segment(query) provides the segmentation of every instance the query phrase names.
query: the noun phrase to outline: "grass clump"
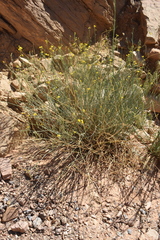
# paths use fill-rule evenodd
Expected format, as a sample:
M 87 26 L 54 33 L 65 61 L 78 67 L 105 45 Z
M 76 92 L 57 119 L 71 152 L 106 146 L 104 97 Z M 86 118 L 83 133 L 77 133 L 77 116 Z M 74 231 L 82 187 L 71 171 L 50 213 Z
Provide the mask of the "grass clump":
M 86 164 L 89 161 L 98 160 L 107 161 L 109 155 L 114 155 L 117 148 L 121 149 L 123 142 L 127 140 L 130 134 L 134 132 L 136 128 L 142 128 L 145 119 L 144 108 L 144 103 L 143 92 L 140 86 L 139 71 L 137 66 L 130 62 L 122 65 L 118 63 L 119 67 L 117 67 L 117 58 L 109 49 L 108 45 L 105 41 L 100 43 L 100 46 L 96 45 L 91 47 L 86 44 L 82 46 L 82 42 L 78 49 L 81 50 L 75 53 L 71 52 L 67 54 L 63 52 L 61 47 L 54 49 L 46 60 L 50 63 L 48 70 L 42 68 L 40 63 L 38 68 L 39 74 L 38 87 L 34 87 L 33 81 L 28 80 L 27 84 L 32 89 L 27 96 L 27 104 L 25 105 L 24 112 L 30 124 L 30 132 L 41 138 L 49 138 L 55 146 L 64 146 L 72 152 L 74 156 L 73 161 L 77 160 Z M 45 87 L 42 86 L 42 79 Z M 38 62 L 34 64 L 38 66 Z

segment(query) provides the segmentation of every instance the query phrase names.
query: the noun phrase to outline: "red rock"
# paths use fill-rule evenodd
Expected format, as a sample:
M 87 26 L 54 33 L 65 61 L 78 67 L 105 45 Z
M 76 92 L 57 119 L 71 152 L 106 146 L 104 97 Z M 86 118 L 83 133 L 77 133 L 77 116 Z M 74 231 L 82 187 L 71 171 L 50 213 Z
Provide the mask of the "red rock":
M 160 49 L 152 48 L 149 54 L 148 58 L 150 58 L 156 60 L 160 60 Z

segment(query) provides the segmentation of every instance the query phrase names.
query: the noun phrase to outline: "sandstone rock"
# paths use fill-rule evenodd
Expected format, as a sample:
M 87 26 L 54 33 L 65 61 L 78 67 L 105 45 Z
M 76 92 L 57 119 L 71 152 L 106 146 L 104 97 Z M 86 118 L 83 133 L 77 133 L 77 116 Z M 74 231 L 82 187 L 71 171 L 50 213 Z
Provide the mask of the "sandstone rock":
M 17 217 L 18 217 L 18 208 L 13 206 L 9 206 L 9 208 L 8 206 L 5 212 L 2 217 L 2 222 L 7 222 Z
M 145 43 L 146 45 L 151 44 L 156 44 L 154 43 L 158 42 L 160 35 L 159 37 L 160 29 L 160 4 L 159 0 L 141 0 L 143 9 L 143 13 L 145 17 L 146 15 L 147 31 L 145 39 Z
M 3 180 L 7 180 L 11 178 L 12 176 L 12 169 L 10 161 L 8 158 L 0 158 L 0 172 L 2 176 Z
M 19 79 L 14 79 L 16 80 L 12 80 L 10 84 L 11 88 L 12 88 L 12 90 L 16 92 L 17 91 L 24 90 L 24 88 L 26 92 L 29 91 L 29 88 L 26 82 L 24 81 L 26 80 L 21 79 L 23 80 Z
M 11 91 L 10 82 L 8 78 L 6 78 L 8 77 L 2 74 L 4 73 L 0 73 L 0 90 L 4 90 L 8 92 Z
M 23 111 L 23 108 L 22 103 L 26 102 L 26 93 L 20 92 L 10 92 L 8 95 L 8 100 L 7 98 L 8 106 L 8 107 L 12 108 L 15 111 L 19 113 Z
M 51 69 L 52 58 L 45 58 L 41 60 L 41 63 L 42 65 L 46 71 L 50 71 Z
M 12 225 L 11 224 L 10 230 L 14 232 L 23 233 L 27 232 L 29 228 L 28 222 L 20 220 L 21 221 L 19 221 L 16 223 Z
M 33 44 L 36 49 L 40 46 L 46 46 L 45 41 L 46 40 L 54 45 L 58 45 L 59 43 L 68 44 L 69 41 L 74 38 L 75 32 L 82 42 L 88 37 L 88 27 L 91 27 L 90 35 L 91 39 L 94 35 L 93 25 L 96 25 L 97 30 L 96 35 L 97 39 L 103 31 L 111 28 L 113 21 L 113 4 L 110 0 L 102 1 L 97 0 L 95 1 L 91 0 L 91 1 L 86 0 L 80 1 L 65 1 L 46 0 L 45 3 L 41 0 L 29 1 L 21 0 L 15 1 L 9 0 L 9 1 L 0 1 L 0 28 L 1 32 L 0 39 L 1 43 L 0 52 L 0 59 L 6 57 L 10 58 L 10 53 L 14 52 L 16 57 L 19 53 L 16 46 L 21 45 L 25 51 L 33 50 Z
M 17 60 L 13 61 L 12 66 L 14 68 L 20 68 L 22 65 L 20 60 L 19 59 L 15 59 Z
M 157 61 L 158 60 L 160 60 L 160 49 L 152 48 L 148 56 L 148 58 L 150 58 Z
M 7 102 L 9 92 L 8 91 L 4 89 L 0 89 L 0 101 L 2 101 Z
M 46 101 L 47 99 L 47 95 L 46 95 L 48 92 L 48 88 L 46 84 L 43 84 L 39 85 L 36 89 L 36 94 L 42 101 Z
M 157 100 L 159 99 L 155 99 L 157 98 L 153 96 L 150 96 L 146 97 L 146 108 L 149 110 L 153 112 L 160 113 L 160 101 Z
M 117 69 L 121 68 L 122 69 L 125 67 L 126 63 L 124 60 L 117 56 L 114 56 L 113 61 L 113 66 Z
M 25 126 L 25 122 L 20 115 L 11 111 L 3 110 L 0 109 L 0 139 L 1 137 L 0 146 L 0 155 L 2 158 L 6 154 L 17 145 L 19 144 L 21 140 L 25 135 L 25 130 L 24 132 Z

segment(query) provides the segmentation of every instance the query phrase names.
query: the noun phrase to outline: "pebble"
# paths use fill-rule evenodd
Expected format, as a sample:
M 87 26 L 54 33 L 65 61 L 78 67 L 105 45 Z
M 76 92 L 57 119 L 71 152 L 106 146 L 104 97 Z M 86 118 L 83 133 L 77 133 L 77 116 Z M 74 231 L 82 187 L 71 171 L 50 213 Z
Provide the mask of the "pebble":
M 122 236 L 122 233 L 121 232 L 117 232 L 117 236 Z
M 34 228 L 38 228 L 42 223 L 42 219 L 39 217 L 37 217 L 33 222 L 33 226 Z
M 61 225 L 65 226 L 67 223 L 67 218 L 65 217 L 61 217 L 60 221 Z
M 28 209 L 24 211 L 24 214 L 28 214 L 32 212 L 32 210 L 30 209 Z
M 61 234 L 63 230 L 62 228 L 56 228 L 55 231 L 55 235 L 61 235 Z
M 152 203 L 150 201 L 145 204 L 145 209 L 148 210 L 151 208 Z
M 120 218 L 122 215 L 122 211 L 120 211 L 117 213 L 117 217 Z
M 146 215 L 146 211 L 144 209 L 140 209 L 141 214 Z
M 127 230 L 127 231 L 130 236 L 132 234 L 132 230 L 130 229 Z
M 77 211 L 81 209 L 79 207 L 75 207 L 75 211 Z
M 107 208 L 103 208 L 102 211 L 103 213 L 107 213 L 108 211 L 108 209 Z
M 28 215 L 27 218 L 27 220 L 31 221 L 32 220 L 32 216 L 30 215 Z
M 29 228 L 28 222 L 20 220 L 20 221 L 12 225 L 10 228 L 11 231 L 16 232 L 23 233 L 27 232 L 27 231 Z

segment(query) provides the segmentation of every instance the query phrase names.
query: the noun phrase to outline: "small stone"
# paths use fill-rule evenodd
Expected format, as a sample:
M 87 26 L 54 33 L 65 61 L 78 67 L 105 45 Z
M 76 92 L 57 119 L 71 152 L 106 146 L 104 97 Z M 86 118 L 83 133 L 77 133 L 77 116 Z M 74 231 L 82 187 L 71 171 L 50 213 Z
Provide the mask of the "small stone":
M 27 231 L 29 228 L 29 226 L 27 222 L 20 220 L 20 221 L 14 224 L 10 227 L 10 230 L 14 232 L 23 233 L 27 232 Z
M 5 228 L 5 224 L 0 223 L 0 231 L 4 230 Z
M 110 220 L 112 219 L 111 215 L 107 214 L 106 216 L 105 214 L 105 219 L 106 217 L 109 221 Z
M 147 212 L 143 209 L 140 209 L 141 214 L 145 215 L 146 213 Z
M 28 214 L 32 212 L 32 210 L 30 209 L 26 209 L 24 212 L 24 214 Z
M 26 201 L 25 198 L 20 198 L 18 201 L 21 206 L 24 206 Z
M 145 204 L 145 209 L 148 210 L 151 208 L 152 203 L 150 201 Z
M 60 221 L 61 223 L 61 225 L 65 226 L 67 223 L 67 218 L 65 217 L 61 217 Z
M 127 231 L 130 236 L 132 234 L 132 230 L 130 229 L 127 230 Z
M 81 209 L 79 207 L 75 207 L 75 211 L 79 211 Z
M 96 219 L 97 219 L 96 215 L 91 215 L 91 218 Z
M 2 176 L 3 180 L 9 180 L 12 176 L 12 169 L 10 161 L 8 158 L 0 158 L 0 172 Z
M 103 213 L 107 213 L 108 211 L 108 209 L 107 208 L 103 208 L 102 211 Z
M 47 220 L 43 223 L 49 228 L 51 227 L 51 221 Z
M 61 235 L 61 234 L 63 230 L 62 228 L 56 228 L 55 231 L 55 235 Z
M 122 211 L 119 211 L 117 214 L 117 216 L 118 218 L 122 216 Z
M 13 206 L 9 206 L 9 208 L 8 206 L 2 217 L 2 222 L 7 222 L 13 219 L 18 217 L 19 213 L 18 215 L 18 208 Z
M 15 59 L 17 60 L 13 61 L 12 65 L 14 69 L 15 68 L 20 68 L 22 64 L 21 65 L 21 61 L 19 59 Z
M 42 219 L 38 217 L 33 221 L 33 226 L 36 230 L 42 223 Z

